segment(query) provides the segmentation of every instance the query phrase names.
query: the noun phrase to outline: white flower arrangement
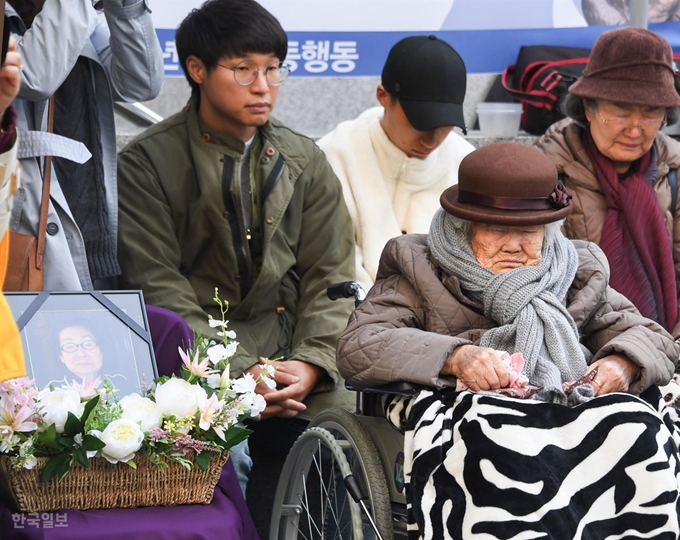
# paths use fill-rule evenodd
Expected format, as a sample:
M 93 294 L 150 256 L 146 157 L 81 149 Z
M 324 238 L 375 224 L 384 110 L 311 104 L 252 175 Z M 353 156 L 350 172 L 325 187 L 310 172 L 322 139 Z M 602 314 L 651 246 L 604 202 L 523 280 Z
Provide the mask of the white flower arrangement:
M 41 481 L 48 481 L 55 477 L 64 478 L 76 460 L 86 468 L 90 459 L 104 458 L 111 463 L 123 463 L 136 468 L 134 457 L 141 452 L 159 467 L 168 467 L 167 460 L 175 460 L 190 469 L 194 462 L 204 471 L 208 468 L 212 453 L 225 451 L 248 437 L 251 432 L 241 425 L 247 418 L 259 415 L 266 406 L 264 398 L 254 390 L 259 381 L 273 388 L 275 367 L 271 360 L 266 362 L 258 379 L 249 374 L 236 379 L 230 377 L 229 360 L 237 350 L 236 334 L 227 328 L 226 316 L 228 304 L 220 300 L 216 288 L 214 300 L 220 305 L 221 320 L 209 319 L 210 327 L 219 329 L 220 343 L 198 335 L 192 351 L 178 350 L 183 362 L 181 377 L 160 377 L 155 380 L 156 386 L 118 399 L 116 391 L 107 380 L 88 383 L 73 382 L 60 388 L 51 387 L 40 390 L 27 378 L 14 379 L 0 384 L 0 453 L 11 456 L 13 467 L 31 469 L 36 465 L 38 456 L 50 458 L 40 474 Z

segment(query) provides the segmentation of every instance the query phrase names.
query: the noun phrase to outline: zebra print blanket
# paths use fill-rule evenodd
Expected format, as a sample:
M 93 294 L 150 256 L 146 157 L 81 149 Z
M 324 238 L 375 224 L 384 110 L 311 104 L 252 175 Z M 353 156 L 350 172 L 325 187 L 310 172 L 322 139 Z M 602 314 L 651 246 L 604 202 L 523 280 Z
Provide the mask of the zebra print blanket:
M 608 394 L 573 408 L 531 400 L 520 400 L 503 396 L 432 390 L 423 391 L 415 398 L 399 398 L 388 407 L 388 417 L 394 424 L 405 429 L 405 467 L 410 539 L 593 539 L 675 539 L 679 537 L 678 508 L 680 421 L 676 409 L 667 406 L 655 386 L 640 397 L 624 394 Z

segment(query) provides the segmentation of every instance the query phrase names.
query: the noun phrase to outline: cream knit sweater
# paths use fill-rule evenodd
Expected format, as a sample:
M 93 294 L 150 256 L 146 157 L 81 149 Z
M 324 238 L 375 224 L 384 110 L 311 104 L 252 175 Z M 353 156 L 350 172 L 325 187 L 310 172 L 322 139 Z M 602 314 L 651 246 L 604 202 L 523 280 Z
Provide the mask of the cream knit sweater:
M 425 159 L 410 158 L 390 141 L 379 122 L 383 114 L 383 107 L 376 107 L 366 111 L 354 120 L 343 122 L 317 142 L 325 153 L 343 188 L 344 197 L 355 227 L 356 249 L 356 279 L 367 291 L 375 280 L 381 253 L 388 240 L 403 233 L 427 233 L 436 210 L 440 207 L 439 198 L 444 189 L 457 183 L 459 162 L 475 148 L 463 138 L 452 132 L 439 147 Z

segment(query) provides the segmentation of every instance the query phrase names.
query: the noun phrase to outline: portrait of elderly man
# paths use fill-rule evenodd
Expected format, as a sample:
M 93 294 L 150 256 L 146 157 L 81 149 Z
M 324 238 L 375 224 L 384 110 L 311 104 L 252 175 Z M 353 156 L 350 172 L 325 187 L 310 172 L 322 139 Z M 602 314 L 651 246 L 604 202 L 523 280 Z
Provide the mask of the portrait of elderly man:
M 444 191 L 428 235 L 406 235 L 390 240 L 382 255 L 375 286 L 352 316 L 337 346 L 340 373 L 355 387 L 363 388 L 393 381 L 408 381 L 427 387 L 414 398 L 399 398 L 388 406 L 388 417 L 405 431 L 405 469 L 411 538 L 472 538 L 474 533 L 507 538 L 530 534 L 564 538 L 605 538 L 615 529 L 641 539 L 651 532 L 677 531 L 678 449 L 673 440 L 675 410 L 664 408 L 657 385 L 669 382 L 678 358 L 678 347 L 661 325 L 642 316 L 629 300 L 609 286 L 610 267 L 601 249 L 595 243 L 567 240 L 559 228 L 574 206 L 570 195 L 558 181 L 556 166 L 537 149 L 514 143 L 499 143 L 476 150 L 462 160 L 458 184 Z

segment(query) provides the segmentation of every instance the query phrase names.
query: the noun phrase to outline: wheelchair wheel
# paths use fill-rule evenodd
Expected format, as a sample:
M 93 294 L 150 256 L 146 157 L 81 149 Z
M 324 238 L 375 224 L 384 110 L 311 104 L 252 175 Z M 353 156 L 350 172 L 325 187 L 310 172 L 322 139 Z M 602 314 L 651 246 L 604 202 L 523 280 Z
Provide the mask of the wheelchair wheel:
M 361 513 L 360 507 L 347 494 L 342 479 L 351 473 L 350 466 L 340 445 L 328 430 L 317 427 L 311 427 L 302 433 L 291 449 L 280 476 L 273 507 L 270 531 L 270 540 L 280 540 L 363 539 Z
M 393 526 L 392 507 L 385 472 L 377 450 L 371 438 L 364 427 L 352 413 L 344 409 L 334 408 L 325 411 L 317 415 L 309 425 L 326 429 L 333 435 L 343 449 L 344 454 L 348 461 L 353 475 L 357 481 L 362 492 L 367 498 L 366 503 L 373 519 L 384 539 L 393 539 Z M 362 529 L 365 539 L 374 539 L 375 535 L 369 523 L 362 514 Z

